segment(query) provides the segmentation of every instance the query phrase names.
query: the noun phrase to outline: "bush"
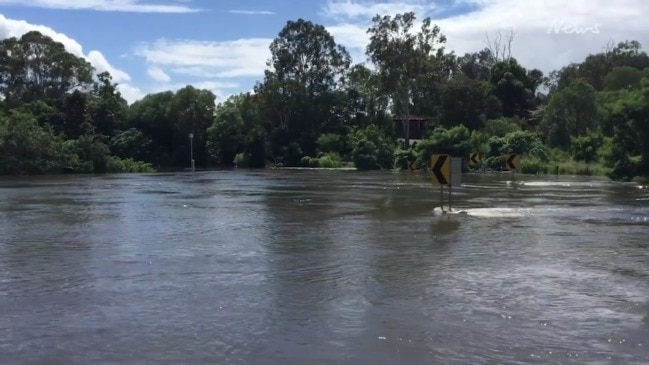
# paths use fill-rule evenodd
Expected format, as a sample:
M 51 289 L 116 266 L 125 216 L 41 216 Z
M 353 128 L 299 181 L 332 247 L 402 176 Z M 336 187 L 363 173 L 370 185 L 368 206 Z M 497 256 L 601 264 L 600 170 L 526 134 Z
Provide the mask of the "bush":
M 378 130 L 376 126 L 372 125 L 366 128 L 354 130 L 351 137 L 352 151 L 352 160 L 357 169 L 362 170 L 393 169 L 394 165 L 394 146 L 384 134 Z
M 312 157 L 306 156 L 302 157 L 301 162 L 301 167 L 320 168 L 339 168 L 343 167 L 343 163 L 342 159 L 339 154 L 335 153 L 322 153 L 317 157 Z
M 538 134 L 524 131 L 518 131 L 507 134 L 503 139 L 504 144 L 501 147 L 499 151 L 502 154 L 512 153 L 527 157 L 536 157 L 545 162 L 549 161 L 548 152 L 547 148 L 543 143 Z
M 484 130 L 487 135 L 491 137 L 503 137 L 508 134 L 515 132 L 522 131 L 520 124 L 520 120 L 516 118 L 500 118 L 486 121 Z
M 528 174 L 545 174 L 548 172 L 548 168 L 546 164 L 539 158 L 534 156 L 529 156 L 524 159 L 521 159 L 521 173 Z
M 343 165 L 341 157 L 336 153 L 328 153 L 316 158 L 318 167 L 323 168 L 339 168 Z
M 604 143 L 604 138 L 599 134 L 592 133 L 584 136 L 574 137 L 571 140 L 571 153 L 575 160 L 586 162 L 594 162 L 600 160 L 600 150 Z
M 238 167 L 244 168 L 248 167 L 248 160 L 246 154 L 242 153 L 239 153 L 235 155 L 234 160 L 235 166 Z
M 449 154 L 455 157 L 461 157 L 466 159 L 471 151 L 470 140 L 471 134 L 465 126 L 461 125 L 449 129 L 438 128 L 431 134 L 429 138 L 422 140 L 416 149 L 418 153 L 418 164 L 421 166 L 427 166 L 432 155 L 437 154 Z
M 0 117 L 0 174 L 39 174 L 57 172 L 61 168 L 60 161 L 67 158 L 62 147 L 63 142 L 60 137 L 56 136 L 50 126 L 41 127 L 32 115 L 15 112 L 6 117 Z
M 131 158 L 122 159 L 116 156 L 112 156 L 108 158 L 107 168 L 107 172 L 116 173 L 137 173 L 154 172 L 155 170 L 151 164 L 141 161 L 137 161 Z
M 317 149 L 319 153 L 342 153 L 344 145 L 342 136 L 335 134 L 331 133 L 327 133 L 320 136 L 316 141 Z
M 399 168 L 403 170 L 408 168 L 409 162 L 417 160 L 417 154 L 415 150 L 411 149 L 403 150 L 405 149 L 397 149 L 394 155 L 395 165 Z

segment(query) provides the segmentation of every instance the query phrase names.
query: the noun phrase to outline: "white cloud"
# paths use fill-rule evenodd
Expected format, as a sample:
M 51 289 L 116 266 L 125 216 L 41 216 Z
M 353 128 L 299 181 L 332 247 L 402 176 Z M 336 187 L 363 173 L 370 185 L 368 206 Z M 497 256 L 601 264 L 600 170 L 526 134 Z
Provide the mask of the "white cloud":
M 118 84 L 118 88 L 123 98 L 130 104 L 145 97 L 147 93 L 143 90 L 137 87 L 130 84 Z
M 0 39 L 4 39 L 12 37 L 19 37 L 30 31 L 38 31 L 58 42 L 62 43 L 67 51 L 79 57 L 83 57 L 94 66 L 98 73 L 108 71 L 113 78 L 113 81 L 119 83 L 118 87 L 127 101 L 131 102 L 143 96 L 143 92 L 137 88 L 127 83 L 131 81 L 131 77 L 124 71 L 113 66 L 109 63 L 101 52 L 93 50 L 86 55 L 83 51 L 81 44 L 64 34 L 60 33 L 49 27 L 42 25 L 35 25 L 22 20 L 9 19 L 0 14 Z
M 163 70 L 160 68 L 156 66 L 151 66 L 147 71 L 148 74 L 150 78 L 157 82 L 166 83 L 171 81 L 171 77 Z
M 266 11 L 260 10 L 262 11 L 248 10 L 230 10 L 227 12 L 234 14 L 253 15 L 276 15 L 276 13 L 271 11 Z
M 333 0 L 327 2 L 323 10 L 325 15 L 332 18 L 342 20 L 350 20 L 355 19 L 368 20 L 378 14 L 383 15 L 392 15 L 405 12 L 412 11 L 418 14 L 427 13 L 437 8 L 437 6 L 434 1 L 419 0 L 381 1 L 372 1 L 366 0 L 362 1 L 344 0 Z
M 85 58 L 93 65 L 98 72 L 108 71 L 112 76 L 114 81 L 119 83 L 122 82 L 127 82 L 131 81 L 131 77 L 124 71 L 117 68 L 111 65 L 106 59 L 102 53 L 96 50 L 91 50 Z M 83 56 L 81 54 L 77 56 Z
M 142 44 L 136 48 L 135 54 L 145 58 L 149 64 L 163 68 L 167 72 L 205 79 L 216 78 L 261 77 L 266 66 L 266 62 L 270 55 L 268 47 L 272 39 L 257 38 L 221 42 L 193 41 L 160 39 L 155 42 Z
M 45 8 L 54 9 L 77 10 L 84 10 L 116 12 L 160 13 L 192 13 L 201 11 L 203 10 L 190 7 L 179 3 L 173 4 L 168 4 L 152 3 L 151 1 L 133 0 L 26 0 L 0 0 L 0 5 Z
M 484 48 L 487 32 L 493 37 L 498 30 L 505 32 L 512 28 L 516 33 L 512 46 L 512 54 L 526 67 L 538 68 L 547 73 L 573 62 L 582 61 L 588 54 L 600 52 L 609 41 L 637 40 L 645 46 L 649 45 L 649 25 L 644 16 L 649 13 L 649 2 L 642 0 L 621 0 L 614 2 L 599 0 L 526 0 L 456 0 L 455 6 L 470 5 L 476 8 L 473 12 L 452 16 L 440 16 L 435 14 L 444 14 L 448 9 L 435 8 L 430 4 L 427 12 L 417 12 L 419 21 L 427 14 L 448 38 L 446 48 L 461 54 L 477 51 Z M 330 15 L 332 22 L 327 28 L 341 44 L 348 46 L 356 62 L 365 60 L 363 52 L 368 40 L 366 32 L 374 12 L 383 8 L 385 13 L 403 12 L 409 9 L 423 9 L 434 1 L 402 0 L 398 2 L 339 1 L 331 0 L 325 8 L 325 13 Z M 569 31 L 576 28 L 582 30 L 581 34 Z M 559 25 L 555 30 L 553 24 Z

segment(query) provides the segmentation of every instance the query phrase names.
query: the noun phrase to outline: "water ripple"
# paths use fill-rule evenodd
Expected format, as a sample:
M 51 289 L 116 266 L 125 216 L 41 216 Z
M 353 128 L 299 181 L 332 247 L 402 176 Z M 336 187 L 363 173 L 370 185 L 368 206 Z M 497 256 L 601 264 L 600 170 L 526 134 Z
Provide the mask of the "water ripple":
M 243 171 L 235 170 L 199 173 L 141 174 L 89 177 L 16 179 L 0 184 L 0 352 L 7 363 L 38 362 L 76 364 L 99 363 L 284 364 L 321 363 L 438 363 L 641 364 L 649 355 L 649 296 L 647 188 L 631 184 L 612 184 L 600 179 L 532 177 L 482 174 L 466 175 L 462 187 L 453 188 L 455 214 L 443 214 L 439 208 L 439 189 L 430 185 L 425 174 L 309 170 Z

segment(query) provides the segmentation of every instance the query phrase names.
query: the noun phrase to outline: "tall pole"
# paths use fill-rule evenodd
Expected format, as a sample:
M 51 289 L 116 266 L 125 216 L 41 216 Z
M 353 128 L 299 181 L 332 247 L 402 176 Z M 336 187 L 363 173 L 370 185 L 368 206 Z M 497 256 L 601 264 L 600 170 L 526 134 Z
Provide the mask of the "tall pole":
M 195 164 L 193 156 L 193 133 L 191 133 L 189 134 L 190 142 L 190 161 L 191 171 L 194 172 L 195 170 Z
M 450 213 L 452 210 L 452 184 L 449 184 L 448 186 L 449 190 L 449 194 L 448 209 Z

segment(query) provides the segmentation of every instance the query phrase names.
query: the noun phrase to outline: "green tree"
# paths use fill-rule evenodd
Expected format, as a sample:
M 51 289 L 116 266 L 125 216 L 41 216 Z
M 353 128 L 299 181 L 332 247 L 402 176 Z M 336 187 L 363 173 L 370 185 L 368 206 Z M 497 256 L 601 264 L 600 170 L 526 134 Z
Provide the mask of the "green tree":
M 266 71 L 264 81 L 256 90 L 263 98 L 272 117 L 269 132 L 273 156 L 284 164 L 299 165 L 302 156 L 315 154 L 315 139 L 324 132 L 339 129 L 340 118 L 337 112 L 343 108 L 337 104 L 338 100 L 335 92 L 350 64 L 350 56 L 343 46 L 337 45 L 334 39 L 324 26 L 301 19 L 289 21 L 270 45 L 271 57 L 268 64 L 272 69 Z
M 425 18 L 419 31 L 414 34 L 413 29 L 416 18 L 414 11 L 393 16 L 375 16 L 372 20 L 373 24 L 368 30 L 370 41 L 367 47 L 366 52 L 370 59 L 377 67 L 383 91 L 390 96 L 395 115 L 410 116 L 412 97 L 419 78 L 429 73 L 434 61 L 434 57 L 443 55 L 444 48 L 442 46 L 446 41 L 446 37 L 442 35 L 439 27 L 431 24 L 431 18 Z M 406 147 L 410 146 L 410 123 L 404 120 L 402 124 Z
M 51 128 L 47 126 L 43 127 L 39 125 L 37 120 L 31 114 L 17 112 L 5 117 L 0 117 L 0 175 L 15 174 L 39 174 L 57 172 L 62 168 L 61 162 L 63 158 L 62 153 L 62 140 L 55 135 Z
M 644 81 L 639 90 L 632 90 L 623 92 L 613 106 L 609 117 L 616 130 L 612 142 L 613 148 L 609 156 L 609 163 L 614 169 L 611 176 L 618 178 L 628 179 L 637 174 L 646 174 L 649 170 L 649 81 Z
M 51 104 L 73 90 L 89 90 L 92 86 L 93 68 L 88 62 L 67 52 L 62 43 L 56 42 L 51 38 L 36 31 L 29 31 L 19 38 L 14 37 L 5 39 L 0 42 L 0 93 L 4 96 L 6 105 L 11 109 L 26 103 L 41 100 Z
M 595 130 L 599 126 L 600 114 L 597 99 L 597 95 L 595 89 L 583 79 L 575 79 L 569 86 L 557 92 L 552 95 L 545 111 L 541 127 L 548 139 L 551 145 L 567 148 L 570 144 L 570 136 L 581 136 Z

